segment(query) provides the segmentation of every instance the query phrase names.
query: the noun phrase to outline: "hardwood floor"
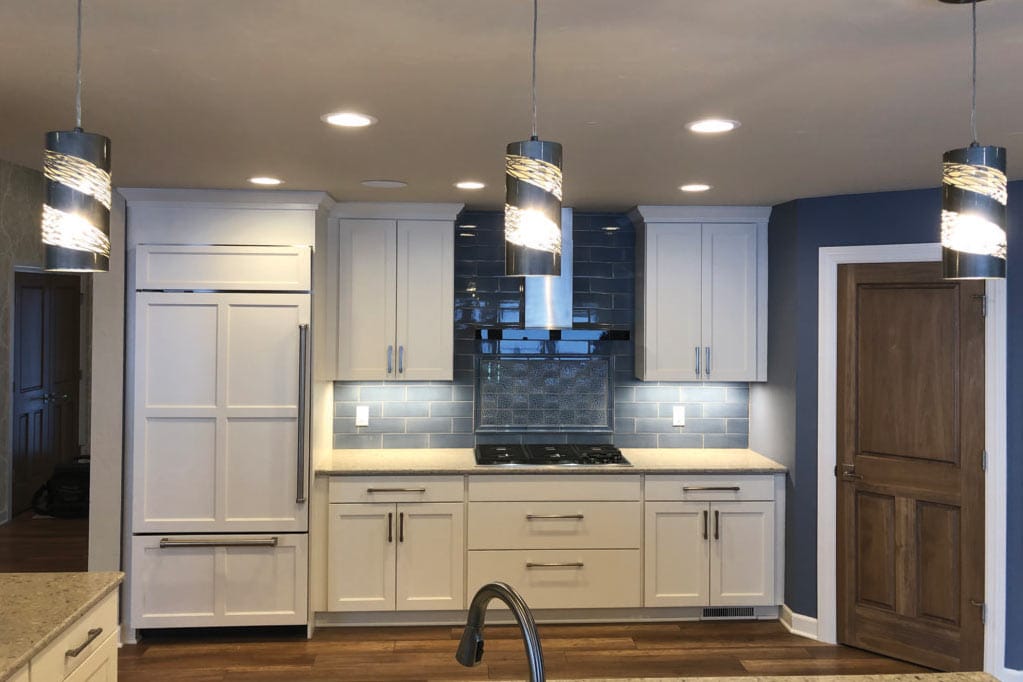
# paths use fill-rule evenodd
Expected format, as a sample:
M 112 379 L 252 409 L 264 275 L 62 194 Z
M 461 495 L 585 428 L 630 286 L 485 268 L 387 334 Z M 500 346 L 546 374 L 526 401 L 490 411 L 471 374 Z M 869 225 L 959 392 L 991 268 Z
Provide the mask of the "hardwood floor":
M 528 679 L 526 660 L 517 629 L 509 626 L 491 626 L 486 628 L 484 661 L 475 668 L 460 667 L 453 658 L 461 628 L 443 627 L 361 628 L 320 628 L 311 641 L 301 635 L 235 634 L 179 636 L 170 633 L 144 639 L 140 644 L 121 648 L 119 682 L 178 680 L 188 682 L 343 680 L 403 681 Z M 647 677 L 872 674 L 927 672 L 924 668 L 846 647 L 826 645 L 789 634 L 775 621 L 539 626 L 548 679 Z
M 87 570 L 88 558 L 88 519 L 33 518 L 35 513 L 28 511 L 17 516 L 8 523 L 0 526 L 0 572 L 62 572 Z

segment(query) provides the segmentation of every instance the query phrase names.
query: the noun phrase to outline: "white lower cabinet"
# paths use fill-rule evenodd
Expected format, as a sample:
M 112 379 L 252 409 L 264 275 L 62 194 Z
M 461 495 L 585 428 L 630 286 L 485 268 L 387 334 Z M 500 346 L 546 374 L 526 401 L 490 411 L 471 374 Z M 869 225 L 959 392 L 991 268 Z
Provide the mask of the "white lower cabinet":
M 771 606 L 777 604 L 775 592 L 776 579 L 775 514 L 773 483 L 770 477 L 727 481 L 678 480 L 667 477 L 658 480 L 651 477 L 647 483 L 647 499 L 645 503 L 644 574 L 644 605 L 650 607 L 707 606 Z M 680 498 L 695 498 L 701 501 L 674 501 Z M 769 499 L 750 500 L 751 495 Z
M 465 549 L 464 504 L 460 502 L 443 503 L 330 504 L 328 598 L 330 611 L 391 611 L 456 610 L 464 608 L 465 598 L 464 554 Z
M 132 622 L 136 628 L 190 627 L 305 624 L 307 620 L 307 536 L 303 534 L 277 534 L 279 535 L 173 536 L 135 536 L 133 541 Z
M 12 678 L 17 682 L 117 682 L 118 622 L 118 594 L 115 590 L 71 624 Z

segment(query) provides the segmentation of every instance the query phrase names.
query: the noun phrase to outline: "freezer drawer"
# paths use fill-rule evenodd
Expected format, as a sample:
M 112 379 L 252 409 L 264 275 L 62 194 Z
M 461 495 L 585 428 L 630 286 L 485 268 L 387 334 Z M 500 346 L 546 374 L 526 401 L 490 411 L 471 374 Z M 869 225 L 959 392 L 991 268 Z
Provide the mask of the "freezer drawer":
M 131 611 L 133 628 L 195 627 L 305 624 L 307 620 L 307 534 L 260 534 L 256 535 L 168 535 L 134 536 L 132 546 Z

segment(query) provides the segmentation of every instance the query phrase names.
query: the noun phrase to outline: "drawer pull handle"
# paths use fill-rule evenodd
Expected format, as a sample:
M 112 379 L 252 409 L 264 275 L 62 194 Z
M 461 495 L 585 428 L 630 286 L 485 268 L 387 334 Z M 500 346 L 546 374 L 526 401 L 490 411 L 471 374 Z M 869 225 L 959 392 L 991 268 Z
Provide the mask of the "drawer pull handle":
M 584 562 L 527 562 L 525 567 L 529 569 L 534 568 L 548 568 L 559 567 L 580 568 L 584 567 Z
M 528 520 L 547 519 L 569 519 L 580 520 L 584 519 L 584 515 L 580 513 L 573 514 L 527 514 L 525 518 Z
M 88 631 L 86 640 L 76 648 L 68 649 L 65 653 L 65 657 L 73 658 L 78 656 L 94 641 L 102 634 L 103 628 L 92 628 Z
M 366 492 L 371 494 L 374 493 L 425 493 L 427 488 L 421 487 L 418 488 L 367 488 Z
M 225 540 L 213 538 L 209 539 L 195 539 L 181 540 L 169 538 L 162 538 L 159 542 L 159 548 L 211 547 L 277 547 L 279 540 L 278 536 L 267 538 L 247 540 L 243 539 Z
M 740 486 L 683 486 L 683 492 L 689 492 L 700 491 L 704 492 L 711 491 L 718 491 L 737 492 L 741 490 Z

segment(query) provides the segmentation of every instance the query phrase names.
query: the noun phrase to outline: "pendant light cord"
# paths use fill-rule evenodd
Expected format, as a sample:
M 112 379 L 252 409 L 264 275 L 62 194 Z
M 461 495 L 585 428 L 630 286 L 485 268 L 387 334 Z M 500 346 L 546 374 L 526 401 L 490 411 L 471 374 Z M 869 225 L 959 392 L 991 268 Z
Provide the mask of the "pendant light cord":
M 76 130 L 82 130 L 82 0 L 77 0 L 77 43 L 76 66 Z
M 533 22 L 532 45 L 532 132 L 531 139 L 537 140 L 537 109 L 536 86 L 537 39 L 538 25 L 538 0 L 533 0 Z
M 977 27 L 976 6 L 977 0 L 973 0 L 972 5 L 972 68 L 971 79 L 972 89 L 971 112 L 971 126 L 973 145 L 978 145 L 978 140 L 976 122 L 976 103 L 977 81 Z

